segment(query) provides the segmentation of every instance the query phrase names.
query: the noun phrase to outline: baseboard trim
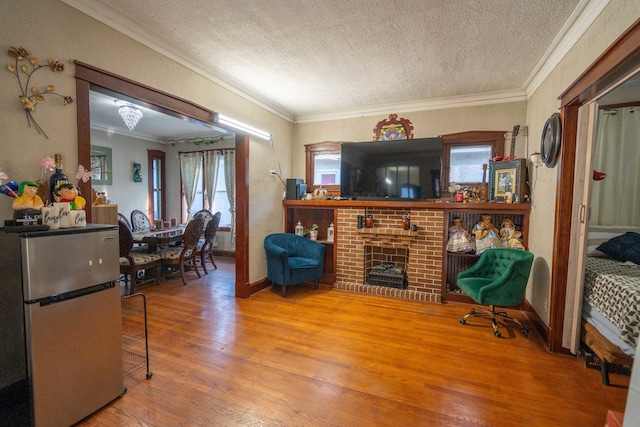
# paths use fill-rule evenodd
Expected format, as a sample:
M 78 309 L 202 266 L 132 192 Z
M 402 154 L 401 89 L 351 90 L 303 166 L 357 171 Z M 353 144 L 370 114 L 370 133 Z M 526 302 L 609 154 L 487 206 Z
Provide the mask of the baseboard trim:
M 227 250 L 220 250 L 214 249 L 213 248 L 212 253 L 214 256 L 230 258 L 236 258 L 236 253 L 235 251 Z
M 522 304 L 528 320 L 533 326 L 538 333 L 542 338 L 546 348 L 549 350 L 548 345 L 549 328 L 539 316 L 531 304 L 525 299 Z

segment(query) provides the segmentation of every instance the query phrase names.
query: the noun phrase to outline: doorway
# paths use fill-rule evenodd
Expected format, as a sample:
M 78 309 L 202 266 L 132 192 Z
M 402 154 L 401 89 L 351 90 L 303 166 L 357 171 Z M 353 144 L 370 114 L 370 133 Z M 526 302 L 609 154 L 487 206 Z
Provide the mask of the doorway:
M 577 139 L 581 108 L 618 85 L 640 67 L 640 21 L 638 21 L 623 34 L 561 95 L 562 142 L 559 155 L 562 161 L 558 173 L 555 214 L 557 218 L 571 218 L 574 223 L 579 212 L 575 212 L 576 206 L 586 205 L 587 200 L 581 200 L 574 194 L 576 169 L 579 159 L 577 153 L 578 144 L 586 144 L 584 140 Z M 566 296 L 574 291 L 568 288 L 569 278 L 569 265 L 572 249 L 571 229 L 561 222 L 556 222 L 554 234 L 554 247 L 556 251 L 551 269 L 552 279 L 551 287 L 549 328 L 546 340 L 550 352 L 569 353 L 568 347 L 564 345 L 566 338 L 572 335 L 572 330 L 567 330 L 565 321 L 572 319 L 565 319 L 567 304 L 572 304 Z M 573 313 L 575 318 L 580 313 Z
M 133 102 L 142 102 L 147 106 L 187 120 L 196 120 L 215 126 L 223 132 L 235 135 L 236 161 L 236 182 L 241 183 L 248 182 L 249 137 L 216 125 L 216 113 L 186 100 L 83 63 L 75 60 L 76 76 L 76 95 L 78 147 L 78 163 L 90 165 L 91 145 L 90 112 L 89 98 L 92 87 L 114 92 Z M 235 296 L 241 298 L 248 298 L 250 289 L 249 282 L 248 189 L 243 184 L 236 187 L 236 220 L 237 228 L 236 241 Z M 83 194 L 90 194 L 91 182 L 85 183 L 81 181 L 79 185 Z M 89 209 L 87 215 L 90 223 L 91 217 Z

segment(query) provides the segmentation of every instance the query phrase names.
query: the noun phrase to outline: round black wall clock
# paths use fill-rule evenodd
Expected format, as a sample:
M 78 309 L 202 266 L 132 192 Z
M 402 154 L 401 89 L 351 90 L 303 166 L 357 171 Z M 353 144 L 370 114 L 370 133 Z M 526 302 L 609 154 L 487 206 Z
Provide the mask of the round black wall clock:
M 543 163 L 548 167 L 551 168 L 556 165 L 561 142 L 561 130 L 560 113 L 554 113 L 545 123 L 542 134 L 540 150 Z

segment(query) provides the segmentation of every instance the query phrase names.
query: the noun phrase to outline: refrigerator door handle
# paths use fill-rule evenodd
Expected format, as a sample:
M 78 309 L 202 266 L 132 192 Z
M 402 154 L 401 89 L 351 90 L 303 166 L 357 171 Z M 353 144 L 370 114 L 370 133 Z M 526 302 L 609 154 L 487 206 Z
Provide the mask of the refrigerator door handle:
M 62 302 L 76 298 L 99 292 L 115 287 L 116 282 L 114 281 L 104 283 L 60 294 L 33 300 L 25 301 L 25 304 L 38 304 L 41 306 L 45 306 Z

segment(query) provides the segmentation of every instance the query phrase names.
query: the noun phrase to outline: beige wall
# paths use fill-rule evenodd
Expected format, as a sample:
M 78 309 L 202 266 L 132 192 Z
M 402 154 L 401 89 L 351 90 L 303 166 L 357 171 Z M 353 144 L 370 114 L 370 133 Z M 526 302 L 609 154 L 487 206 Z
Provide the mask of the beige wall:
M 304 144 L 325 141 L 369 141 L 373 139 L 373 129 L 380 120 L 388 119 L 388 114 L 395 113 L 400 117 L 408 119 L 414 127 L 413 133 L 415 138 L 431 137 L 446 134 L 471 130 L 498 130 L 511 131 L 514 125 L 525 124 L 527 106 L 525 101 L 457 108 L 402 113 L 401 111 L 391 110 L 385 115 L 363 117 L 330 121 L 296 124 L 294 132 L 294 158 L 293 171 L 295 177 L 305 177 L 305 159 Z M 526 137 L 522 136 L 517 141 L 516 155 L 522 156 L 525 152 Z M 505 148 L 510 149 L 508 143 Z
M 283 178 L 304 176 L 304 144 L 328 140 L 370 140 L 375 123 L 387 117 L 375 116 L 293 125 L 212 82 L 56 0 L 33 0 L 13 1 L 1 0 L 0 5 L 0 39 L 5 43 L 4 50 L 11 46 L 27 48 L 36 58 L 56 57 L 66 64 L 66 72 L 54 74 L 42 69 L 32 83 L 39 85 L 54 84 L 59 93 L 75 96 L 74 68 L 71 61 L 76 59 L 181 97 L 269 131 L 274 135 L 274 143 L 251 140 L 249 182 L 237 185 L 249 185 L 250 281 L 264 279 L 266 269 L 262 246 L 263 237 L 268 233 L 282 230 L 282 212 L 280 203 L 283 187 L 277 178 L 269 177 L 269 169 L 281 170 Z M 613 0 L 569 54 L 526 102 L 415 112 L 389 111 L 412 121 L 416 138 L 469 130 L 510 130 L 515 124 L 528 125 L 528 144 L 517 146 L 516 155 L 524 157 L 537 149 L 544 120 L 559 108 L 558 96 L 614 39 L 640 16 L 640 2 L 629 0 Z M 1 134 L 0 167 L 15 181 L 38 179 L 40 175 L 39 159 L 61 152 L 65 159 L 66 171 L 71 175 L 77 164 L 76 113 L 73 105 L 63 106 L 52 96 L 38 107 L 34 117 L 51 138 L 47 140 L 28 127 L 18 97 L 18 88 L 15 80 L 6 69 L 0 81 L 0 124 Z M 528 297 L 542 318 L 548 323 L 549 270 L 553 257 L 551 218 L 554 212 L 557 169 L 541 168 L 535 169 L 531 225 L 530 248 L 537 257 Z M 10 198 L 2 196 L 0 200 L 0 217 L 11 218 Z
M 138 209 L 147 213 L 148 199 L 148 173 L 147 150 L 163 150 L 163 146 L 155 142 L 142 140 L 125 135 L 97 130 L 91 130 L 91 137 L 92 145 L 112 148 L 112 185 L 92 185 L 96 191 L 105 191 L 112 204 L 118 204 L 118 211 L 128 217 L 132 210 Z M 133 182 L 133 166 L 134 162 L 141 163 L 142 181 L 138 183 Z M 64 165 L 66 172 L 71 175 L 70 166 Z
M 94 20 L 57 0 L 30 0 L 18 1 L 0 0 L 0 36 L 4 56 L 10 46 L 23 47 L 42 62 L 51 57 L 59 59 L 66 67 L 65 72 L 53 74 L 46 69 L 38 70 L 30 84 L 42 87 L 53 83 L 57 92 L 75 97 L 75 85 L 73 60 L 78 60 L 192 101 L 200 105 L 269 131 L 275 136 L 273 145 L 256 140 L 251 140 L 250 157 L 251 176 L 249 181 L 250 205 L 249 280 L 256 281 L 265 277 L 266 263 L 262 246 L 263 237 L 268 231 L 282 231 L 282 184 L 276 179 L 269 179 L 269 169 L 276 169 L 279 161 L 284 175 L 290 175 L 292 124 L 265 110 L 129 38 Z M 0 167 L 15 181 L 39 179 L 41 173 L 39 162 L 42 157 L 62 153 L 67 174 L 74 175 L 77 164 L 76 110 L 74 104 L 63 106 L 59 99 L 50 97 L 36 107 L 35 118 L 48 135 L 46 139 L 28 126 L 18 98 L 19 90 L 16 80 L 6 69 L 6 64 L 0 76 Z M 11 200 L 5 196 L 0 196 L 0 218 L 12 218 Z M 5 56 L 5 64 L 9 62 L 9 57 Z

